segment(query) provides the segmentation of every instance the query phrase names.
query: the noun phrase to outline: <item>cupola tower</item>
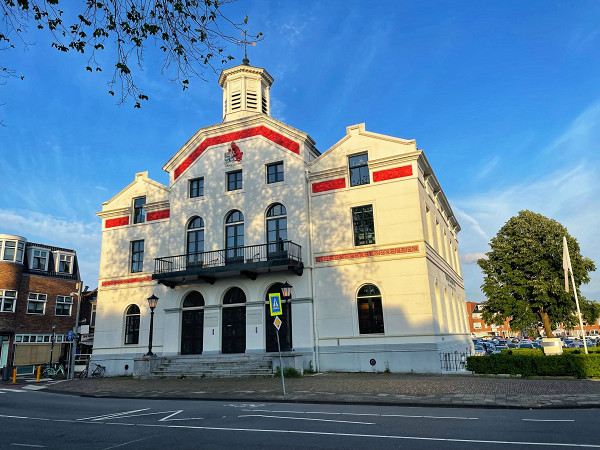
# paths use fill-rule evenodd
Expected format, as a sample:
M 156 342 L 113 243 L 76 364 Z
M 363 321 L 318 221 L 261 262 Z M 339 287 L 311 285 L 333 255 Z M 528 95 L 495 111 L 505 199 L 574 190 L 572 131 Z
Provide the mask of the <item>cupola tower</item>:
M 264 69 L 251 66 L 247 64 L 243 64 L 222 71 L 218 81 L 223 90 L 223 122 L 228 122 L 234 120 L 259 114 L 263 114 L 270 115 L 270 88 L 274 80 L 268 72 Z

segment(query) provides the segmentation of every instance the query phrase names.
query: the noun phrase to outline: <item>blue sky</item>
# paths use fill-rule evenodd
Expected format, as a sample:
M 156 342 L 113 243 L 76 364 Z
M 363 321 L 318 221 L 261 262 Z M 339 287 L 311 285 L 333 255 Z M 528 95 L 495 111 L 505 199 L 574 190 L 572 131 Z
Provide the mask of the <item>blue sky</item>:
M 312 135 L 322 153 L 344 136 L 346 126 L 364 122 L 368 131 L 416 140 L 418 147 L 424 150 L 461 225 L 459 239 L 467 301 L 482 301 L 482 275 L 474 260 L 488 250 L 488 241 L 511 216 L 526 208 L 560 221 L 579 241 L 584 255 L 592 258 L 600 268 L 600 151 L 600 1 L 505 1 L 501 2 L 461 1 L 243 1 L 223 7 L 227 15 L 241 19 L 248 13 L 251 30 L 264 32 L 265 40 L 249 50 L 250 64 L 266 68 L 275 79 L 272 91 L 272 116 Z M 78 252 L 84 284 L 96 287 L 101 239 L 101 221 L 95 214 L 105 202 L 133 180 L 135 173 L 148 170 L 151 178 L 169 184 L 161 166 L 200 128 L 221 122 L 221 95 L 217 72 L 205 71 L 206 83 L 196 78 L 186 93 L 160 74 L 159 53 L 149 49 L 138 82 L 151 99 L 140 110 L 115 104 L 115 99 L 107 95 L 110 67 L 100 74 L 85 72 L 86 58 L 51 50 L 45 36 L 33 28 L 26 38 L 32 45 L 2 52 L 2 65 L 17 69 L 26 80 L 11 80 L 0 88 L 0 116 L 6 127 L 0 127 L 0 162 L 3 184 L 0 194 L 0 232 L 24 235 L 29 240 L 73 248 Z M 582 291 L 588 298 L 600 300 L 600 269 Z M 241 49 L 228 48 L 233 55 L 241 59 Z

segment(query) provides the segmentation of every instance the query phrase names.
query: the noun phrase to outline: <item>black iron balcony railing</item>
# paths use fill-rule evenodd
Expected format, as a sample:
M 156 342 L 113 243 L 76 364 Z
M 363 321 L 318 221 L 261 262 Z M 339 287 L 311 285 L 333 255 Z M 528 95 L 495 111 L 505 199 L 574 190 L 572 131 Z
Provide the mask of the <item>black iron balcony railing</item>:
M 301 246 L 290 241 L 282 241 L 276 243 L 262 244 L 210 251 L 193 253 L 181 255 L 156 258 L 154 275 L 171 274 L 193 270 L 198 271 L 205 269 L 214 269 L 210 271 L 223 271 L 229 268 L 235 270 L 233 266 L 243 266 L 248 268 L 273 265 L 290 265 L 295 266 L 302 265 Z

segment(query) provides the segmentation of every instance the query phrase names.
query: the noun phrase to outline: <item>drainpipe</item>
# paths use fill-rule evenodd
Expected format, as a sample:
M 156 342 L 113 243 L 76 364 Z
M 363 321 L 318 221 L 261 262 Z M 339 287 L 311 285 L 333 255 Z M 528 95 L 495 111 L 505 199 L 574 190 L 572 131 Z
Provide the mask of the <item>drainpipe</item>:
M 318 337 L 315 294 L 315 272 L 313 250 L 313 234 L 312 211 L 312 204 L 310 190 L 310 185 L 307 169 L 305 172 L 308 201 L 308 210 L 309 232 L 309 254 L 311 269 L 311 283 L 310 287 L 311 289 L 312 305 L 313 333 L 315 356 L 315 371 L 319 372 L 319 360 Z

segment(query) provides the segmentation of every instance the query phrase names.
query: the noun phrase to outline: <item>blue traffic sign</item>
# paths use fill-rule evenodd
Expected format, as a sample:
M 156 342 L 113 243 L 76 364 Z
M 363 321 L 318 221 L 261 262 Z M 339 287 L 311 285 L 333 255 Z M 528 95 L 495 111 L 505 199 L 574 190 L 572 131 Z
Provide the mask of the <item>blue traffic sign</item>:
M 282 314 L 280 293 L 274 293 L 269 295 L 270 308 L 271 316 L 277 316 Z
M 72 330 L 69 330 L 68 334 L 67 335 L 67 340 L 71 340 L 72 338 L 72 334 L 73 334 Z

